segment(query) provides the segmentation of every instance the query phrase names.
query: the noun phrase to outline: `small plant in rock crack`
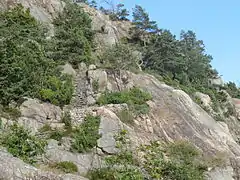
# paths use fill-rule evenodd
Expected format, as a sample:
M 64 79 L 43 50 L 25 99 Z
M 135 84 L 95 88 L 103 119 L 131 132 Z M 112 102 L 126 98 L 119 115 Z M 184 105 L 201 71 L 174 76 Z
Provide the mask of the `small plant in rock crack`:
M 99 81 L 97 80 L 93 80 L 92 85 L 93 90 L 94 92 L 98 92 L 99 88 Z
M 97 140 L 101 137 L 98 131 L 99 129 L 100 121 L 100 117 L 98 116 L 87 115 L 84 120 L 84 122 L 75 129 L 72 134 L 73 141 L 71 146 L 71 150 L 74 152 L 77 151 L 75 152 L 81 153 L 90 151 L 93 148 L 97 146 Z
M 66 114 L 65 112 L 61 120 L 62 122 L 63 123 L 64 123 L 66 128 L 68 129 L 72 129 L 72 121 L 70 112 L 66 112 Z
M 134 124 L 134 117 L 133 113 L 129 110 L 128 109 L 125 109 L 121 110 L 121 111 L 117 113 L 117 115 L 122 122 L 127 124 L 132 125 Z
M 78 168 L 77 165 L 72 162 L 68 161 L 61 161 L 63 162 L 58 162 L 50 165 L 50 167 L 52 167 L 60 170 L 61 171 L 65 172 L 66 173 L 73 173 L 78 172 Z

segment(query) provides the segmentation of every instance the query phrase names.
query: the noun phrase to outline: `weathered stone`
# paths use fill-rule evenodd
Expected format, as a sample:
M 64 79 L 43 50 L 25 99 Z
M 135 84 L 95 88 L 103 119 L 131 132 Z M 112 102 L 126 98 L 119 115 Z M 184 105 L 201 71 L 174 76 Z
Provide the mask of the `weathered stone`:
M 65 124 L 63 123 L 51 123 L 50 125 L 51 129 L 56 130 L 63 130 L 65 126 Z
M 62 147 L 53 147 L 48 149 L 47 148 L 46 154 L 47 158 L 52 162 L 70 161 L 77 165 L 78 169 L 78 173 L 82 175 L 86 175 L 89 170 L 95 168 L 99 168 L 101 163 L 101 158 L 98 157 L 95 153 L 95 151 L 91 152 L 93 153 L 80 154 L 76 153 L 72 153 L 68 151 L 62 149 Z
M 92 96 L 88 96 L 87 99 L 87 105 L 92 105 L 96 104 L 96 99 Z
M 88 70 L 96 70 L 96 65 L 92 64 L 90 65 L 89 66 Z
M 33 132 L 37 132 L 44 124 L 59 123 L 61 122 L 62 111 L 61 111 L 60 107 L 53 105 L 49 103 L 41 103 L 39 100 L 35 99 L 28 99 L 20 106 L 21 116 L 18 120 L 18 123 L 29 129 Z
M 89 13 L 92 19 L 92 25 L 93 29 L 96 33 L 95 40 L 99 48 L 104 48 L 107 46 L 111 46 L 117 43 L 121 38 L 125 37 L 129 37 L 129 31 L 132 26 L 132 24 L 128 21 L 111 21 L 108 16 L 104 14 L 99 11 L 96 11 L 95 9 L 85 5 L 86 4 L 81 4 L 83 7 L 85 11 Z
M 193 95 L 196 95 L 194 96 L 200 99 L 203 106 L 208 107 L 211 105 L 211 99 L 209 95 L 201 93 L 202 92 L 197 92 Z
M 215 168 L 209 172 L 206 173 L 206 180 L 235 180 L 233 179 L 234 173 L 233 168 L 230 166 L 226 166 L 228 167 L 219 168 Z
M 68 63 L 59 67 L 63 70 L 61 72 L 65 74 L 70 75 L 74 77 L 76 76 L 76 72 L 73 68 L 71 64 Z
M 33 179 L 40 180 L 40 179 L 53 180 L 75 180 L 73 179 L 80 180 L 87 180 L 87 179 L 80 176 L 68 174 L 69 175 L 55 174 L 51 172 L 43 171 L 23 162 L 23 161 L 15 157 L 14 157 L 5 150 L 4 149 L 0 149 L 0 162 L 1 160 L 0 167 L 0 179 L 13 180 Z
M 220 77 L 213 79 L 209 79 L 209 81 L 210 85 L 222 87 L 224 86 L 224 82 L 221 77 Z
M 62 12 L 65 5 L 66 4 L 62 1 L 58 0 L 10 0 L 12 1 L 6 0 L 1 0 L 0 5 L 0 9 L 5 10 L 9 8 L 11 8 L 17 5 L 17 4 L 21 4 L 26 8 L 30 8 L 30 12 L 33 17 L 42 22 L 50 23 L 53 19 L 53 18 L 57 16 L 59 12 Z
M 99 69 L 95 70 L 92 70 L 88 71 L 88 76 L 90 80 L 90 81 L 92 85 L 94 81 L 95 82 L 98 83 L 99 89 L 97 89 L 101 92 L 105 91 L 106 89 L 107 84 L 108 82 L 107 75 L 106 71 Z

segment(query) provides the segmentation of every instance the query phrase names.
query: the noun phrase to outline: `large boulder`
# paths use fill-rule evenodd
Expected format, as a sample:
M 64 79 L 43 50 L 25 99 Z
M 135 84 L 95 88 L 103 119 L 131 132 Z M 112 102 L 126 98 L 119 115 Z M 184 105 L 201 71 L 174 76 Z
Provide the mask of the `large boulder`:
M 18 123 L 26 128 L 31 130 L 32 132 L 36 132 L 42 127 L 46 124 L 52 125 L 52 126 L 56 127 L 61 124 L 62 110 L 57 106 L 53 105 L 49 103 L 43 103 L 40 101 L 36 99 L 30 99 L 30 98 L 23 102 L 23 103 L 20 107 L 21 116 L 18 120 Z
M 1 160 L 0 167 L 0 179 L 6 179 L 6 180 L 10 179 L 15 180 L 32 179 L 41 180 L 39 179 L 50 180 L 87 180 L 87 179 L 80 176 L 69 174 L 57 174 L 50 172 L 41 170 L 34 167 L 25 163 L 21 160 L 15 157 L 14 157 L 10 154 L 4 149 L 0 149 L 0 162 Z
M 206 107 L 210 107 L 211 105 L 211 99 L 209 95 L 201 93 L 202 92 L 197 92 L 194 94 L 196 98 L 198 98 L 201 102 L 202 105 Z
M 117 43 L 121 38 L 125 37 L 129 37 L 129 31 L 132 26 L 131 22 L 129 21 L 111 21 L 108 16 L 97 10 L 88 6 L 85 4 L 81 3 L 81 6 L 83 6 L 85 11 L 89 13 L 92 19 L 92 25 L 93 29 L 96 33 L 95 40 L 98 45 L 98 48 L 106 47 L 107 46 L 111 46 Z

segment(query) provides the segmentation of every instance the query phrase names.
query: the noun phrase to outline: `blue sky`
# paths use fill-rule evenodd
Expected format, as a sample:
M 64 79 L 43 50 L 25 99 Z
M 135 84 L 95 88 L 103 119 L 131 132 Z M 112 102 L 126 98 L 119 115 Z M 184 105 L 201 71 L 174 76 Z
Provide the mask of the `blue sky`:
M 115 0 L 118 4 L 119 2 L 124 3 L 127 8 L 131 10 L 136 4 L 143 6 L 149 14 L 152 20 L 157 21 L 159 28 L 168 29 L 175 35 L 179 36 L 181 30 L 192 30 L 197 34 L 197 38 L 203 40 L 206 47 L 207 53 L 213 56 L 212 66 L 218 70 L 219 74 L 223 75 L 223 79 L 226 81 L 233 81 L 240 85 L 240 66 L 240 34 L 239 36 L 240 28 L 240 0 L 203 0 L 199 1 L 189 0 L 121 0 Z

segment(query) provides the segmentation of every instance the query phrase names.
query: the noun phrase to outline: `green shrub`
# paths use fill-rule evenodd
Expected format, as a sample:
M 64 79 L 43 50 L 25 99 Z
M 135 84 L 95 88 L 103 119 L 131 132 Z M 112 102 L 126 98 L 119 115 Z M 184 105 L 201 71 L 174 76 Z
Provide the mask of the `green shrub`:
M 136 165 L 136 160 L 133 155 L 133 151 L 132 153 L 129 148 L 130 144 L 129 140 L 127 136 L 127 132 L 126 130 L 122 130 L 115 138 L 117 143 L 117 147 L 118 147 L 120 152 L 117 154 L 106 157 L 105 160 L 107 167 L 108 168 L 105 168 L 95 169 L 88 172 L 88 176 L 90 180 L 96 180 L 94 179 L 103 180 L 143 180 L 144 178 L 143 174 L 140 170 Z
M 64 137 L 65 136 L 64 131 L 58 130 L 51 130 L 49 133 L 49 138 L 52 139 L 59 141 L 63 138 L 61 137 Z
M 157 142 L 153 142 L 149 145 L 146 145 L 140 148 L 145 154 L 144 159 L 145 157 L 144 166 L 145 170 L 149 173 L 150 177 L 154 179 L 167 179 L 184 180 L 182 179 L 189 180 L 204 180 L 204 172 L 206 168 L 203 164 L 199 162 L 200 155 L 198 151 L 191 145 L 187 143 L 183 142 L 178 142 L 165 146 L 161 145 Z M 165 154 L 169 159 L 168 161 L 165 157 Z
M 17 125 L 18 124 L 15 124 L 11 126 L 6 131 L 1 134 L 0 142 L 2 146 L 6 147 L 8 151 L 9 152 L 14 156 L 19 158 L 28 163 L 32 163 L 36 162 L 35 159 L 37 156 L 43 154 L 45 150 L 44 150 L 46 143 L 45 141 L 36 137 L 32 135 L 30 135 L 30 132 L 22 127 Z
M 40 97 L 42 100 L 51 102 L 53 104 L 58 105 L 62 107 L 66 104 L 69 104 L 71 100 L 73 92 L 73 88 L 72 79 L 70 76 L 62 76 L 60 80 L 57 76 L 52 76 L 47 79 L 45 88 L 40 90 Z
M 120 120 L 124 123 L 128 124 L 133 125 L 134 121 L 134 117 L 131 111 L 125 109 L 123 110 L 122 110 L 117 114 Z
M 71 129 L 72 129 L 72 121 L 71 116 L 69 112 L 68 112 L 64 113 L 64 114 L 61 120 L 62 122 L 63 123 L 64 123 L 66 128 Z
M 62 171 L 66 173 L 73 173 L 78 172 L 78 168 L 77 165 L 72 162 L 67 161 L 63 161 L 63 162 L 56 163 L 50 166 L 53 167 Z
M 115 92 L 109 93 L 107 92 L 100 97 L 97 101 L 97 102 L 99 105 L 112 104 L 120 104 L 127 103 L 130 109 L 131 110 L 136 114 L 145 114 L 149 112 L 149 108 L 147 104 L 146 105 L 146 101 L 151 100 L 152 98 L 150 94 L 143 91 L 138 88 L 132 88 L 131 90 L 127 91 Z
M 42 133 L 47 132 L 52 130 L 50 125 L 49 124 L 45 124 L 44 126 L 39 129 L 39 133 L 40 132 Z
M 16 120 L 17 119 L 20 117 L 21 117 L 21 113 L 19 109 L 13 107 L 5 106 L 2 108 L 0 106 L 0 113 L 3 114 L 4 117 L 7 118 L 11 118 Z
M 99 88 L 99 82 L 97 80 L 93 80 L 92 85 L 93 90 L 94 92 L 98 92 Z
M 73 131 L 70 129 L 64 130 L 56 129 L 52 129 L 49 124 L 45 124 L 42 128 L 39 129 L 39 131 L 44 138 L 47 139 L 53 139 L 59 141 L 61 141 L 62 138 L 67 136 Z
M 97 145 L 97 140 L 101 137 L 98 132 L 99 127 L 100 123 L 100 117 L 96 117 L 89 115 L 87 116 L 86 116 L 83 123 L 78 127 L 74 131 L 72 135 L 73 141 L 72 145 L 71 146 L 71 150 L 80 153 L 87 152 L 89 151 Z
M 216 116 L 215 114 L 213 118 L 217 121 L 223 121 L 224 123 L 225 119 L 219 114 L 216 114 Z
M 100 58 L 103 63 L 103 67 L 107 69 L 118 70 L 125 70 L 136 71 L 138 68 L 139 70 L 138 64 L 140 60 L 140 58 L 136 55 L 134 53 L 134 49 L 128 45 L 126 44 L 116 44 L 116 45 L 104 50 L 104 51 L 100 56 Z
M 119 151 L 120 153 L 108 156 L 104 159 L 106 163 L 106 167 L 89 171 L 88 176 L 90 180 L 100 179 L 101 180 L 109 179 L 118 180 L 126 179 L 127 180 L 159 179 L 174 180 L 204 180 L 204 172 L 207 168 L 200 152 L 192 145 L 186 142 L 181 141 L 169 144 L 161 144 L 157 142 L 152 142 L 148 145 L 142 145 L 137 149 L 133 152 L 131 150 L 131 146 L 130 141 L 127 136 L 127 131 L 123 130 L 115 137 Z M 137 158 L 140 152 L 143 156 L 139 159 Z M 135 154 L 133 153 L 138 152 Z

